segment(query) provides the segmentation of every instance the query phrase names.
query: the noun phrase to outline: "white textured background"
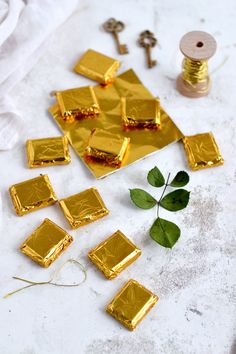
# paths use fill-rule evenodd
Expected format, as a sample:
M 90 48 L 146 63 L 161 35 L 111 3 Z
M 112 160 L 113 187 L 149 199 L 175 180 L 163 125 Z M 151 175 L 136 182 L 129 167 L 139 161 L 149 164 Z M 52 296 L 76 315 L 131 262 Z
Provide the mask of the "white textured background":
M 23 284 L 10 278 L 15 275 L 36 279 L 47 279 L 60 264 L 70 257 L 78 258 L 88 267 L 88 282 L 76 289 L 57 288 L 48 286 L 36 287 L 16 295 L 6 300 L 0 299 L 0 354 L 137 354 L 236 354 L 235 327 L 236 280 L 235 205 L 236 196 L 235 181 L 235 112 L 236 8 L 235 0 L 211 1 L 166 0 L 161 1 L 107 0 L 82 0 L 77 11 L 49 40 L 46 52 L 31 72 L 14 90 L 13 95 L 23 113 L 24 125 L 20 142 L 12 151 L 0 153 L 0 175 L 3 204 L 0 239 L 0 297 Z M 186 135 L 212 130 L 225 158 L 225 166 L 196 172 L 190 172 L 191 180 L 188 188 L 192 191 L 189 207 L 179 213 L 162 212 L 162 216 L 174 221 L 182 228 L 182 237 L 171 252 L 154 243 L 148 236 L 148 229 L 155 217 L 155 210 L 141 211 L 132 206 L 129 200 L 128 187 L 148 188 L 145 181 L 148 170 L 157 165 L 165 174 L 188 168 L 181 143 L 172 145 L 154 155 L 103 180 L 96 181 L 84 167 L 71 149 L 72 161 L 70 165 L 31 170 L 26 167 L 25 142 L 27 138 L 40 138 L 59 134 L 58 128 L 46 112 L 50 102 L 49 92 L 87 84 L 91 82 L 73 73 L 72 68 L 79 56 L 89 47 L 117 57 L 112 37 L 101 30 L 100 25 L 111 16 L 124 21 L 128 29 L 121 34 L 122 41 L 129 46 L 130 54 L 119 58 L 123 61 L 121 72 L 132 67 L 154 95 L 159 95 L 163 106 Z M 59 198 L 73 194 L 92 186 L 97 186 L 111 212 L 108 217 L 75 231 L 70 230 L 58 206 L 53 206 L 22 217 L 16 217 L 9 198 L 8 187 L 13 184 L 34 177 L 40 173 L 48 173 Z M 182 57 L 178 48 L 180 37 L 190 30 L 204 30 L 214 35 L 218 44 L 217 54 L 210 62 L 211 72 L 228 58 L 225 64 L 212 75 L 213 86 L 209 97 L 193 100 L 183 97 L 175 90 L 175 79 L 180 70 Z M 160 296 L 160 300 L 135 332 L 129 332 L 104 312 L 104 308 L 120 287 L 132 276 Z M 47 270 L 39 267 L 18 251 L 19 245 L 45 217 L 49 217 L 72 234 L 75 240 L 68 250 Z M 101 274 L 87 259 L 87 251 L 119 228 L 143 250 L 142 257 L 112 281 L 105 280 Z M 153 58 L 157 58 L 159 65 L 151 70 L 145 68 L 144 51 L 135 44 L 140 32 L 146 29 L 154 30 L 161 44 L 153 52 Z M 74 269 L 66 271 L 65 277 L 79 278 L 81 274 Z M 158 195 L 159 190 L 148 189 Z

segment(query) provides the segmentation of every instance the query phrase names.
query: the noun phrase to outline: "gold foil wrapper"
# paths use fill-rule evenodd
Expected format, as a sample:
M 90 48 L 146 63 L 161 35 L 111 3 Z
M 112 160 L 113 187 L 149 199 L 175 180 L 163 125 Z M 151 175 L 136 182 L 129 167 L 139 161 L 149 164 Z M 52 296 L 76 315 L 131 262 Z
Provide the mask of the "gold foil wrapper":
M 134 245 L 122 232 L 118 230 L 112 235 L 88 253 L 88 256 L 93 263 L 103 272 L 106 278 L 111 279 L 115 278 L 122 271 L 128 266 L 136 260 L 141 254 L 141 250 Z
M 23 243 L 20 247 L 20 249 L 23 253 L 42 266 L 47 267 L 60 256 L 61 253 L 69 246 L 73 239 L 69 234 L 57 225 L 50 220 L 46 218 L 43 222 Z
M 156 129 L 160 128 L 161 121 L 160 118 L 160 99 L 140 99 L 125 97 L 121 97 L 121 113 L 123 126 L 126 128 L 147 129 Z
M 130 142 L 127 153 L 121 167 L 127 166 L 144 157 L 155 152 L 164 147 L 179 140 L 183 137 L 182 133 L 163 109 L 160 107 L 161 129 L 145 130 L 147 129 L 124 131 L 122 124 L 121 113 L 121 97 L 131 97 L 145 99 L 156 99 L 143 85 L 132 69 L 124 73 L 116 78 L 113 84 L 104 87 L 100 85 L 95 87 L 94 90 L 101 109 L 101 114 L 95 119 L 85 119 L 78 121 L 76 120 L 71 123 L 65 122 L 61 115 L 58 105 L 56 104 L 49 109 L 50 112 L 63 133 L 67 136 L 69 141 L 78 155 L 85 163 L 95 177 L 100 178 L 105 176 L 118 170 L 117 166 L 113 166 L 93 161 L 88 161 L 84 155 L 91 133 L 94 128 L 102 129 L 113 134 L 117 134 L 123 137 L 130 138 Z
M 68 164 L 71 160 L 68 145 L 68 140 L 66 136 L 60 137 L 46 138 L 40 139 L 28 140 L 26 144 L 28 163 L 29 168 L 34 168 L 47 166 L 62 165 Z
M 105 85 L 110 83 L 114 81 L 115 75 L 120 66 L 120 62 L 117 60 L 95 51 L 89 48 L 85 53 L 80 59 L 75 66 L 74 69 L 75 72 L 87 77 L 100 83 Z
M 126 284 L 118 293 L 108 306 L 107 305 L 106 311 L 117 320 L 130 330 L 134 330 L 136 327 L 146 315 L 155 304 L 159 298 L 150 291 L 136 281 L 131 279 Z
M 95 128 L 92 132 L 89 140 L 88 145 L 85 150 L 85 154 L 88 158 L 97 159 L 109 165 L 120 166 L 127 150 L 130 140 L 129 138 L 123 137 L 119 135 L 111 133 L 101 129 Z
M 96 188 L 91 188 L 82 192 L 64 199 L 60 200 L 60 205 L 65 216 L 72 228 L 75 229 L 81 226 L 88 224 L 101 218 L 107 215 L 109 212 L 104 203 L 99 193 Z
M 15 210 L 17 215 L 21 216 L 28 213 L 53 204 L 57 202 L 57 198 L 47 175 L 39 175 L 41 176 L 19 183 L 14 185 L 9 188 L 9 190 Z
M 100 108 L 95 95 L 94 90 L 92 86 L 70 89 L 60 92 L 56 92 L 56 96 L 61 113 L 65 120 L 72 121 L 76 119 L 87 117 L 94 117 L 100 113 Z
M 188 159 L 189 165 L 192 170 L 197 170 L 210 167 L 221 165 L 225 162 L 220 152 L 216 142 L 212 133 L 210 132 L 208 133 L 199 134 L 192 136 L 187 136 L 183 138 L 183 142 L 186 154 Z

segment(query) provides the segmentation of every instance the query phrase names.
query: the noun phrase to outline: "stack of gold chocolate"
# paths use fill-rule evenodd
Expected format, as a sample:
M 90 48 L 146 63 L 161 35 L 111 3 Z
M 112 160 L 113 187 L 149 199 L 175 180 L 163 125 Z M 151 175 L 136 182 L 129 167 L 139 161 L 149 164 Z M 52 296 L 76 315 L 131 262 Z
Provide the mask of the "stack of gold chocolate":
M 55 94 L 57 101 L 49 110 L 65 136 L 59 137 L 28 140 L 26 145 L 27 149 L 28 164 L 30 168 L 67 164 L 71 161 L 68 146 L 68 140 L 77 153 L 96 177 L 102 177 L 136 161 L 158 150 L 171 143 L 182 139 L 190 167 L 194 170 L 219 165 L 224 162 L 212 133 L 206 133 L 188 137 L 183 135 L 160 105 L 160 100 L 152 95 L 143 85 L 134 72 L 130 70 L 115 78 L 115 75 L 120 66 L 120 61 L 89 49 L 77 63 L 74 70 L 78 73 L 98 82 L 100 85 L 68 89 Z M 47 175 L 40 176 L 14 185 L 10 189 L 10 193 L 17 215 L 21 216 L 44 207 L 52 205 L 58 202 L 64 215 L 73 230 L 106 216 L 109 212 L 96 188 L 91 188 L 58 201 L 55 193 Z M 158 301 L 158 297 L 135 280 L 130 279 L 107 306 L 106 311 L 130 330 L 134 330 L 138 324 Z M 88 252 L 88 257 L 104 275 L 108 279 L 115 278 L 141 255 L 141 250 L 119 230 Z M 19 249 L 34 261 L 44 267 L 48 267 L 69 245 L 74 240 L 68 233 L 53 222 L 46 218 L 22 244 Z
M 115 78 L 115 74 L 120 66 L 119 61 L 90 49 L 79 59 L 74 68 L 75 72 L 98 82 L 100 85 L 69 89 L 56 93 L 57 103 L 48 109 L 77 153 L 97 178 L 103 177 L 148 155 L 175 141 L 179 140 L 184 136 L 160 106 L 160 100 L 152 95 L 143 85 L 134 72 L 130 70 Z
M 133 331 L 154 305 L 158 301 L 158 297 L 136 281 L 131 279 L 124 286 L 118 293 L 106 308 L 107 313 L 108 313 L 131 331 Z M 119 230 L 113 234 L 98 245 L 87 254 L 90 259 L 105 276 L 108 279 L 113 279 L 117 276 L 137 259 L 141 254 L 141 250 Z
M 194 155 L 199 155 L 197 150 L 189 143 L 190 139 L 184 136 L 160 105 L 160 100 L 152 95 L 144 86 L 132 69 L 116 77 L 116 73 L 120 66 L 120 61 L 90 49 L 79 59 L 74 68 L 75 72 L 88 78 L 97 81 L 100 85 L 75 88 L 56 93 L 57 103 L 50 107 L 49 111 L 79 156 L 91 171 L 95 177 L 100 178 L 114 172 L 118 169 L 128 165 L 176 141 L 183 139 L 185 149 L 191 168 L 197 169 L 219 165 L 224 161 L 219 153 L 215 159 L 211 156 L 213 151 L 205 150 L 205 161 L 193 163 Z M 207 138 L 202 135 L 198 137 L 199 143 L 205 144 Z M 217 150 L 213 148 L 217 155 Z
M 33 260 L 42 266 L 47 267 L 64 251 L 73 240 L 71 236 L 57 225 L 50 220 L 46 218 L 43 222 L 27 239 L 20 247 L 21 251 Z M 41 175 L 37 177 L 14 185 L 9 188 L 10 195 L 17 215 L 21 216 L 48 206 L 55 204 L 58 200 L 54 191 L 51 183 L 47 175 Z M 97 189 L 91 188 L 77 194 L 60 200 L 59 203 L 64 214 L 70 225 L 73 229 L 95 221 L 107 215 L 109 211 L 106 207 Z

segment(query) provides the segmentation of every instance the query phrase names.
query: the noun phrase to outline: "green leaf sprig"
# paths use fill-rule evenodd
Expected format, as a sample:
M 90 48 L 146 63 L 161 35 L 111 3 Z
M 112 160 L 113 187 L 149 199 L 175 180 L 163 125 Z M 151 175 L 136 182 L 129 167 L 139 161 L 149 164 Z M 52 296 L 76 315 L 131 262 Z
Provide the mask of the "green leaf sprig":
M 189 175 L 184 171 L 179 171 L 171 182 L 169 184 L 170 176 L 170 172 L 166 180 L 158 168 L 156 167 L 149 171 L 147 178 L 148 183 L 154 187 L 164 187 L 159 201 L 147 192 L 141 189 L 130 189 L 130 196 L 133 203 L 138 207 L 142 209 L 150 209 L 157 205 L 157 218 L 154 222 L 150 230 L 150 237 L 160 245 L 167 248 L 172 248 L 179 239 L 181 232 L 180 228 L 174 223 L 159 217 L 160 207 L 173 212 L 184 209 L 188 205 L 190 194 L 190 192 L 182 188 L 189 182 Z M 175 188 L 180 188 L 165 195 L 166 190 L 168 186 Z

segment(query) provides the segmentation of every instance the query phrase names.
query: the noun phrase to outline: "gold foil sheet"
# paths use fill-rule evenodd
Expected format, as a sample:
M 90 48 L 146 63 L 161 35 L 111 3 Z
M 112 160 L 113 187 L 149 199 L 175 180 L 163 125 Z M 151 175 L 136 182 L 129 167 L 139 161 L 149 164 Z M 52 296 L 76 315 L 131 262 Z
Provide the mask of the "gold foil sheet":
M 210 132 L 208 133 L 199 134 L 192 136 L 187 136 L 183 138 L 183 142 L 186 154 L 188 159 L 189 165 L 193 170 L 197 170 L 205 168 L 210 167 L 221 165 L 225 162 L 220 152 L 216 142 L 212 133 Z
M 88 117 L 94 117 L 100 113 L 100 108 L 95 95 L 94 90 L 92 86 L 86 86 L 88 87 L 83 87 L 65 90 L 66 91 L 56 92 L 56 96 L 61 113 L 65 120 L 73 121 L 74 119 Z
M 150 310 L 155 304 L 159 298 L 150 291 L 136 281 L 131 279 L 125 285 L 118 293 L 108 306 L 107 305 L 106 311 L 117 320 L 130 330 L 134 330 L 136 327 Z
M 128 147 L 130 139 L 125 137 L 121 137 L 120 135 L 114 134 L 98 128 L 95 128 L 91 133 L 89 140 L 88 145 L 85 150 L 85 155 L 89 158 L 101 160 L 101 162 L 107 163 L 109 165 L 119 166 L 122 162 Z
M 121 113 L 123 126 L 126 128 L 154 129 L 160 128 L 161 121 L 160 120 L 160 99 L 140 99 L 125 97 L 121 97 Z
M 20 247 L 20 249 L 23 253 L 42 266 L 47 267 L 60 256 L 61 253 L 69 246 L 73 239 L 69 234 L 57 225 L 50 220 L 46 218 L 43 222 L 23 243 Z
M 26 144 L 28 163 L 29 168 L 33 168 L 40 167 L 58 165 L 64 165 L 70 163 L 71 160 L 68 145 L 68 140 L 66 136 L 60 137 L 46 138 L 40 139 L 28 140 Z
M 57 198 L 47 175 L 39 175 L 41 176 L 19 183 L 14 185 L 9 188 L 9 190 L 15 210 L 17 215 L 21 216 L 28 213 L 53 204 L 57 202 Z
M 105 85 L 113 81 L 116 73 L 120 66 L 120 62 L 117 60 L 95 51 L 89 48 L 79 60 L 75 66 L 74 69 L 75 72 L 87 77 L 100 83 Z
M 121 167 L 129 165 L 138 160 L 146 156 L 155 152 L 171 143 L 178 141 L 183 137 L 182 133 L 163 109 L 160 107 L 161 129 L 157 130 L 136 130 L 124 131 L 121 119 L 121 97 L 132 97 L 144 99 L 153 99 L 155 98 L 143 85 L 132 69 L 124 73 L 116 78 L 113 84 L 104 87 L 100 85 L 93 87 L 101 109 L 101 114 L 95 119 L 86 119 L 69 123 L 64 121 L 61 115 L 57 103 L 49 109 L 50 112 L 62 131 L 68 138 L 75 151 L 85 163 L 95 177 L 100 178 L 105 176 L 118 170 L 116 166 L 102 164 L 98 162 L 89 161 L 84 158 L 84 151 L 87 146 L 91 132 L 94 128 L 99 128 L 120 136 L 130 138 L 129 148 Z
M 82 192 L 64 199 L 60 200 L 60 205 L 65 216 L 72 228 L 75 229 L 81 226 L 88 224 L 101 218 L 107 215 L 109 212 L 104 203 L 99 193 L 96 188 L 91 188 Z
M 88 256 L 93 263 L 101 270 L 108 279 L 113 279 L 123 270 L 137 259 L 141 254 L 141 250 L 134 245 L 122 232 L 118 230 L 112 235 L 88 253 Z

